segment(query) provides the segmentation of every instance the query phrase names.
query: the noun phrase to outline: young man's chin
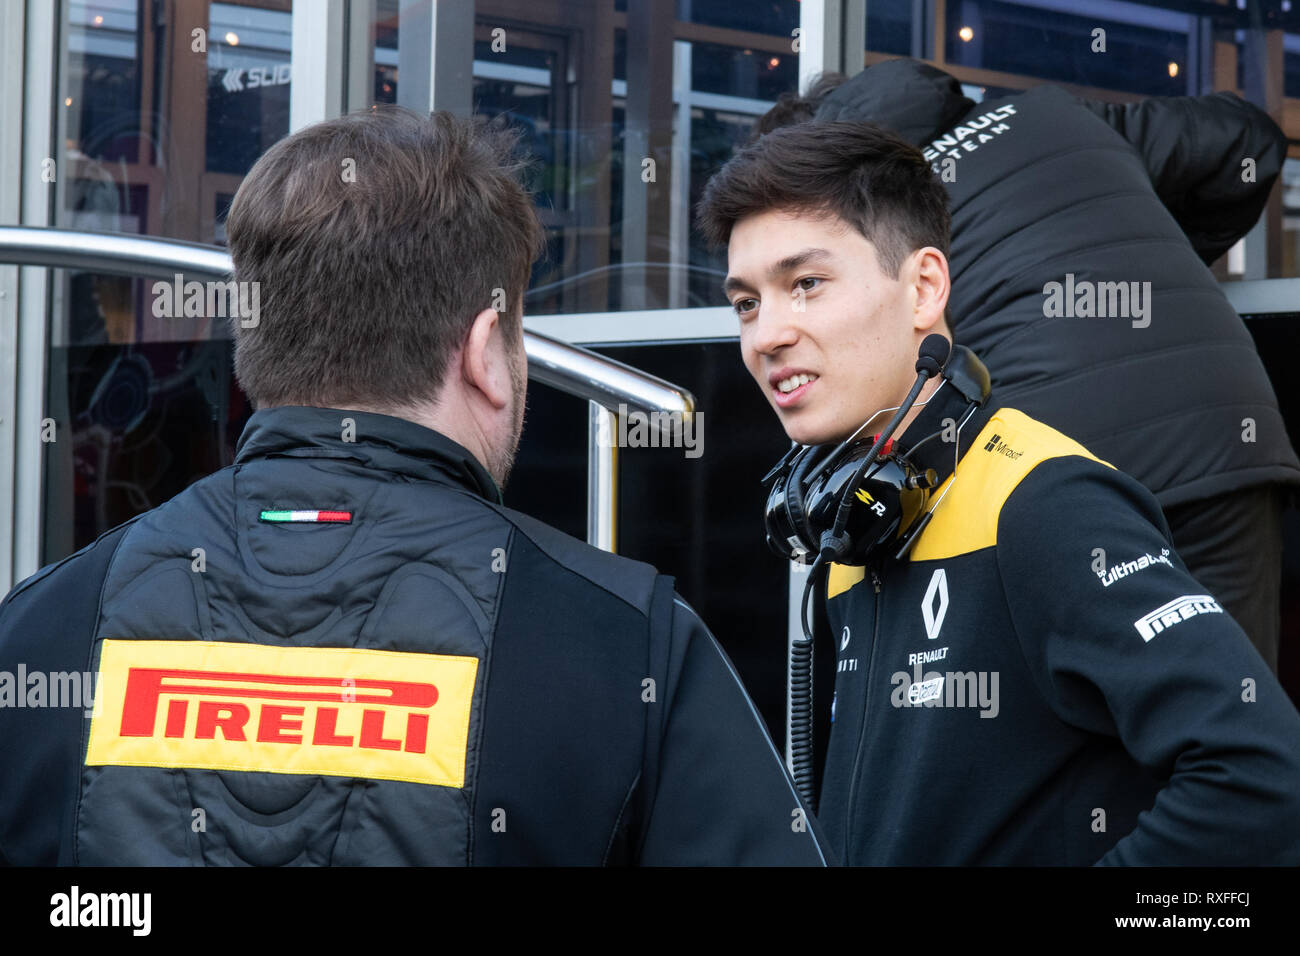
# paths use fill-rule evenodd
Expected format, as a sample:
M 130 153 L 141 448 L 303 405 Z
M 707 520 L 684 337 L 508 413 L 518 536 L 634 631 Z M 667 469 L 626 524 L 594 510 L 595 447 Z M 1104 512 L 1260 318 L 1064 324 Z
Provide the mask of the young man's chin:
M 808 422 L 791 421 L 783 418 L 782 425 L 788 437 L 793 441 L 802 445 L 818 445 L 840 440 L 844 435 L 837 438 L 833 428 Z
M 826 407 L 827 403 L 809 403 L 805 400 L 790 408 L 782 408 L 770 399 L 771 406 L 787 436 L 793 441 L 802 445 L 816 445 L 830 443 L 837 443 L 847 437 L 862 422 L 841 420 L 839 411 L 833 407 Z

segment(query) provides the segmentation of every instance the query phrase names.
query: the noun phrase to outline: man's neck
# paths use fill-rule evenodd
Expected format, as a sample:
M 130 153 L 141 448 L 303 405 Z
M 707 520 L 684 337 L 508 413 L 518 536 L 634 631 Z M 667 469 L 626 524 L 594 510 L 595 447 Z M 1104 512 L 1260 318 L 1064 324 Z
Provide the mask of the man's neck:
M 897 439 L 904 435 L 915 420 L 923 411 L 926 405 L 940 386 L 943 380 L 941 376 L 936 375 L 925 383 L 912 407 L 904 417 L 892 436 Z M 875 421 L 872 426 L 877 433 L 887 424 L 889 419 Z
M 441 406 L 436 403 L 421 403 L 415 405 L 398 407 L 358 404 L 350 405 L 357 410 L 385 415 L 405 420 L 439 433 L 464 447 L 486 468 L 485 444 L 475 429 L 465 427 L 445 414 L 441 414 Z

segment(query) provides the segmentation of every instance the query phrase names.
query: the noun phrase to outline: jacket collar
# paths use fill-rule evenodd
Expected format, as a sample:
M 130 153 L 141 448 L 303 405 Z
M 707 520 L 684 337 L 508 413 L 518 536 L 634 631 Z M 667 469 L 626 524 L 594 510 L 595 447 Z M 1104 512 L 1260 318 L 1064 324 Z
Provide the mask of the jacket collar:
M 502 503 L 501 492 L 484 467 L 466 448 L 440 433 L 405 419 L 362 411 L 299 406 L 285 406 L 256 411 L 246 425 L 236 446 L 236 464 L 274 456 L 314 458 L 349 458 L 375 469 L 402 474 L 415 478 L 458 484 L 494 503 Z M 352 419 L 351 441 L 344 440 L 344 419 Z

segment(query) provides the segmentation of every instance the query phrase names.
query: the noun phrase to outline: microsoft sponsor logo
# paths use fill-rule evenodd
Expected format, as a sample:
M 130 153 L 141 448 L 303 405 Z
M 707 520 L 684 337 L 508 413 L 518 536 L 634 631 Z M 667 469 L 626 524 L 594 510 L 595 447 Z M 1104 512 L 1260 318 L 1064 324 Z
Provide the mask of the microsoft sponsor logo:
M 1009 446 L 1002 438 L 1000 434 L 995 433 L 985 444 L 984 450 L 1001 454 L 1011 459 L 1017 459 L 1023 455 L 1023 451 L 1014 451 Z
M 1223 613 L 1222 607 L 1210 595 L 1185 595 L 1168 602 L 1134 622 L 1134 626 L 1145 642 L 1152 640 L 1156 635 L 1173 626 L 1198 614 L 1211 613 Z

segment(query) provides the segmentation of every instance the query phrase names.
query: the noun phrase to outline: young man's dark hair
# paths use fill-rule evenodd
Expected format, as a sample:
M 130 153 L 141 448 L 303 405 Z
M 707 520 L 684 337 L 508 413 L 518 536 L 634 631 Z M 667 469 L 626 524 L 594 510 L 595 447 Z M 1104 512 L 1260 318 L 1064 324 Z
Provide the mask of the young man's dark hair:
M 317 124 L 275 144 L 253 166 L 230 207 L 226 228 L 237 281 L 260 283 L 260 318 L 255 328 L 232 322 L 236 343 L 236 375 L 257 407 L 287 405 L 407 407 L 431 399 L 476 313 L 491 306 L 499 310 L 503 329 L 512 340 L 521 322 L 522 302 L 532 265 L 543 247 L 543 232 L 531 199 L 518 179 L 517 133 L 500 124 L 440 112 L 426 118 L 398 107 L 378 107 Z
M 812 575 L 829 622 L 820 644 L 835 656 L 833 691 L 816 697 L 831 723 L 817 815 L 842 863 L 867 865 L 1294 864 L 1300 861 L 1300 716 L 1239 626 L 1187 571 L 1153 495 L 1078 442 L 1003 402 L 971 350 L 955 345 L 943 374 L 924 383 L 892 434 L 891 454 L 907 456 L 929 493 L 902 555 L 892 540 L 857 564 L 831 562 L 827 576 Z M 727 295 L 738 317 L 741 357 L 793 442 L 831 448 L 858 436 L 863 451 L 914 386 L 918 352 L 935 333 L 951 338 L 943 316 L 952 291 L 941 231 L 907 228 L 936 220 L 935 181 L 913 146 L 868 127 L 817 122 L 771 132 L 736 155 L 707 187 L 700 211 L 706 234 L 728 243 Z M 854 550 L 817 525 L 809 500 L 784 499 L 797 544 L 823 561 Z M 870 487 L 844 487 L 840 501 L 875 502 Z M 1011 277 L 1026 264 L 1018 259 L 1003 265 Z
M 260 324 L 237 331 L 241 380 L 260 405 L 240 436 L 234 463 L 18 585 L 0 605 L 0 674 L 96 671 L 94 709 L 5 705 L 13 687 L 0 683 L 0 865 L 380 865 L 825 864 L 815 826 L 726 656 L 698 617 L 653 567 L 603 552 L 503 506 L 500 491 L 520 436 L 527 372 L 519 305 L 541 232 L 504 140 L 469 120 L 385 110 L 347 116 L 293 133 L 258 162 L 237 196 L 229 225 L 238 279 L 262 285 Z
M 699 228 L 712 245 L 725 245 L 736 221 L 754 213 L 774 208 L 831 213 L 853 226 L 875 246 L 882 270 L 895 279 L 903 260 L 910 252 L 929 245 L 948 255 L 950 218 L 947 193 L 920 151 L 892 133 L 865 123 L 828 123 L 815 126 L 800 124 L 777 129 L 742 149 L 707 183 L 698 208 Z

